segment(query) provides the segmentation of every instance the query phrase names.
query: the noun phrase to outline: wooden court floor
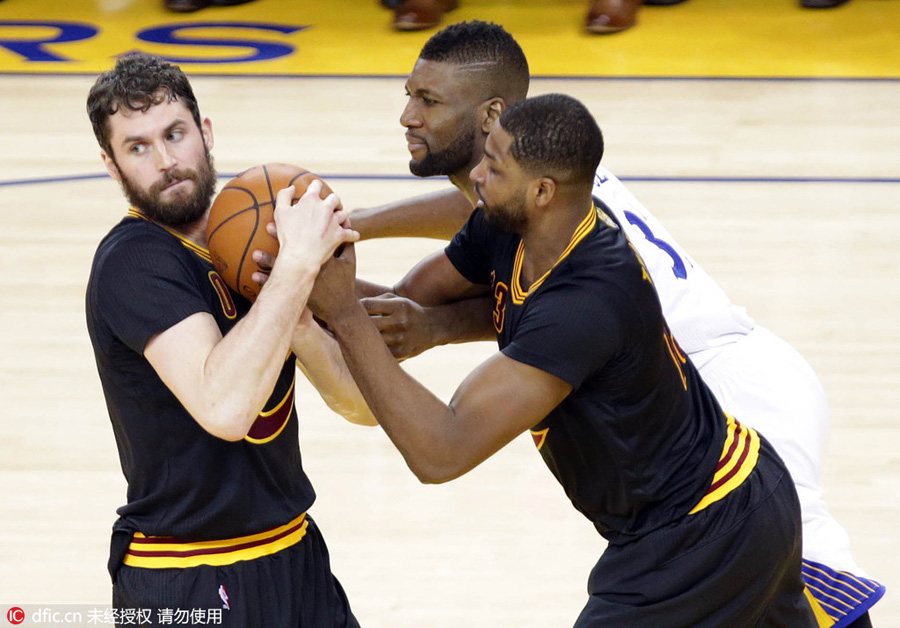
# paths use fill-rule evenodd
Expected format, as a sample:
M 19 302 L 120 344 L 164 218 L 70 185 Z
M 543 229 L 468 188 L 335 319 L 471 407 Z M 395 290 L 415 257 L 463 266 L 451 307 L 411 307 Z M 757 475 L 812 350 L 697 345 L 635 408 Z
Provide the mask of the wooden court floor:
M 844 13 L 798 14 L 792 7 L 777 15 L 738 8 L 738 16 L 722 17 L 732 2 L 694 0 L 677 12 L 647 11 L 639 30 L 600 41 L 573 34 L 570 46 L 559 46 L 561 33 L 576 33 L 582 3 L 566 2 L 540 22 L 554 37 L 533 26 L 542 3 L 473 0 L 457 17 L 511 20 L 538 73 L 606 75 L 587 80 L 537 79 L 531 93 L 562 91 L 581 98 L 596 115 L 607 137 L 607 162 L 691 253 L 756 320 L 792 342 L 816 368 L 829 395 L 833 420 L 823 482 L 832 510 L 850 532 L 857 561 L 889 589 L 872 614 L 877 626 L 900 626 L 898 516 L 900 512 L 900 420 L 900 338 L 895 311 L 900 305 L 900 210 L 900 71 L 896 63 L 897 5 L 889 0 L 852 0 Z M 83 297 L 92 254 L 99 240 L 127 209 L 116 184 L 105 176 L 83 107 L 91 76 L 0 76 L 0 372 L 0 609 L 25 604 L 106 604 L 111 594 L 105 567 L 111 526 L 125 489 L 84 323 Z M 537 628 L 571 625 L 584 603 L 587 574 L 605 545 L 587 522 L 573 510 L 525 436 L 453 484 L 420 486 L 381 431 L 343 424 L 306 385 L 298 395 L 304 463 L 320 497 L 312 511 L 328 540 L 335 569 L 364 627 L 480 627 Z M 324 174 L 351 209 L 441 188 L 446 183 L 411 179 L 399 116 L 404 102 L 402 78 L 258 78 L 218 76 L 193 80 L 202 110 L 214 121 L 216 166 L 225 176 L 259 163 L 283 160 Z M 346 37 L 374 43 L 369 58 L 355 52 L 337 61 L 327 45 L 342 35 L 347 2 L 266 0 L 231 13 L 242 20 L 256 8 L 300 6 L 319 22 L 296 42 L 316 74 L 405 73 L 427 34 L 396 41 L 386 27 L 386 12 L 367 6 Z M 156 8 L 142 14 L 139 1 L 117 0 L 89 3 L 91 14 L 76 16 L 71 3 L 4 1 L 0 18 L 90 19 L 99 10 L 114 49 L 73 45 L 69 67 L 84 73 L 104 67 L 135 19 L 171 19 Z M 404 365 L 444 399 L 494 345 L 482 343 L 436 349 Z M 389 284 L 440 242 L 404 240 L 363 243 L 358 253 L 361 276 Z M 634 79 L 675 74 L 705 76 L 790 75 L 798 80 Z M 22 72 L 19 61 L 0 49 L 0 72 Z M 270 15 L 302 22 L 308 15 L 273 10 Z M 859 80 L 804 80 L 806 76 L 857 76 Z M 709 31 L 721 19 L 746 27 Z M 590 68 L 577 67 L 568 56 L 590 59 Z M 297 67 L 277 67 L 273 74 L 297 74 Z M 566 48 L 559 59 L 542 53 Z M 766 8 L 789 0 L 765 0 Z M 709 34 L 708 47 L 694 45 Z
M 832 510 L 850 531 L 857 561 L 889 589 L 872 614 L 878 626 L 900 625 L 899 585 L 900 443 L 900 337 L 895 310 L 900 306 L 898 238 L 900 231 L 900 124 L 896 116 L 900 84 L 881 81 L 538 81 L 532 92 L 562 91 L 580 97 L 606 129 L 608 166 L 622 177 L 688 250 L 756 320 L 793 342 L 817 369 L 829 396 L 833 417 L 823 481 Z M 125 488 L 83 320 L 84 288 L 95 244 L 127 209 L 116 185 L 104 176 L 83 106 L 91 77 L 0 77 L 0 259 L 4 282 L 0 304 L 0 604 L 107 604 L 111 592 L 105 571 L 110 527 Z M 458 482 L 434 487 L 418 485 L 380 429 L 353 427 L 330 414 L 308 386 L 299 395 L 303 459 L 320 496 L 312 511 L 328 539 L 335 568 L 364 627 L 538 627 L 570 625 L 584 603 L 587 576 L 604 543 L 568 503 L 525 436 Z M 259 162 L 282 161 L 303 165 L 328 177 L 348 207 L 360 207 L 444 187 L 442 183 L 406 177 L 407 156 L 398 117 L 403 104 L 402 79 L 196 78 L 201 109 L 213 120 L 218 170 L 227 175 Z M 495 349 L 491 343 L 436 349 L 404 365 L 445 400 L 474 365 Z M 359 246 L 360 276 L 390 283 L 440 243 L 424 240 L 367 242 Z

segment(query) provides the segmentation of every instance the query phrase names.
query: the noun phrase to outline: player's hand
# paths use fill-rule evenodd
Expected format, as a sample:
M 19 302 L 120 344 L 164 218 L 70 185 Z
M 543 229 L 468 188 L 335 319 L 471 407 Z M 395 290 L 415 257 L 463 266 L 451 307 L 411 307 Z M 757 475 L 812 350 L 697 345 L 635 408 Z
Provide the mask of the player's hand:
M 425 308 L 409 299 L 389 293 L 376 297 L 359 299 L 394 356 L 399 360 L 407 359 L 435 346 L 432 336 Z
M 355 290 L 356 261 L 353 243 L 348 243 L 341 248 L 321 267 L 312 291 L 307 302 L 307 306 L 315 316 L 327 322 L 334 320 L 352 307 L 358 307 L 358 302 Z
M 279 247 L 278 259 L 304 267 L 313 266 L 317 269 L 330 258 L 341 244 L 357 241 L 360 237 L 358 233 L 344 226 L 349 224 L 346 211 L 340 208 L 340 200 L 334 192 L 321 200 L 320 195 L 323 184 L 321 180 L 314 180 L 296 203 L 292 204 L 294 186 L 278 191 L 274 214 Z
M 265 251 L 257 249 L 252 252 L 252 258 L 257 264 L 260 270 L 252 273 L 252 280 L 262 285 L 267 281 L 276 258 Z M 275 223 L 274 222 L 267 224 L 267 230 L 273 237 L 277 237 L 277 233 Z
M 252 258 L 256 263 L 260 270 L 252 273 L 252 279 L 261 286 L 265 284 L 274 265 L 276 257 L 263 250 L 257 249 L 251 252 Z M 269 222 L 266 226 L 267 233 L 273 237 L 277 238 L 277 227 L 275 222 Z M 341 223 L 341 227 L 348 229 L 352 228 L 349 216 L 345 221 Z M 336 210 L 342 210 L 342 205 L 339 201 Z

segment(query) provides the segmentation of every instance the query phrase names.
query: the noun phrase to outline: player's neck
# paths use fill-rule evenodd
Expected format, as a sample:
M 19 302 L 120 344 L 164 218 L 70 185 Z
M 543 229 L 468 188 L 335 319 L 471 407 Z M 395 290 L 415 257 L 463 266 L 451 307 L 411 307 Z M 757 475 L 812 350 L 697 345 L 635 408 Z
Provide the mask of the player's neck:
M 185 238 L 195 244 L 203 248 L 208 248 L 207 243 L 207 224 L 208 214 L 204 214 L 204 216 L 198 220 L 193 222 L 179 225 L 173 229 L 179 233 Z
M 535 219 L 530 222 L 527 229 L 521 234 L 524 244 L 521 284 L 524 289 L 545 274 L 558 263 L 574 239 L 579 226 L 583 223 L 592 204 L 589 203 L 586 207 L 568 205 L 546 209 L 535 215 Z
M 142 212 L 139 212 L 144 219 L 165 229 L 204 249 L 208 248 L 207 243 L 207 233 L 208 211 L 201 218 L 195 221 L 174 225 L 165 225 L 154 220 Z
M 477 204 L 478 198 L 475 192 L 475 185 L 469 176 L 469 170 L 463 174 L 459 174 L 449 175 L 449 179 L 453 185 L 461 191 L 473 207 Z

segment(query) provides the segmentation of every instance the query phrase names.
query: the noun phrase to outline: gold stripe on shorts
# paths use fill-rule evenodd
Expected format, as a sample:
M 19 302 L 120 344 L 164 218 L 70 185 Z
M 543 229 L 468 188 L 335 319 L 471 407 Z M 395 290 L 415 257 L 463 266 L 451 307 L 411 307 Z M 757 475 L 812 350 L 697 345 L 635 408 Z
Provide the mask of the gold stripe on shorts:
M 222 540 L 186 542 L 170 537 L 148 537 L 139 532 L 135 533 L 124 559 L 124 565 L 145 568 L 185 568 L 203 565 L 220 566 L 232 564 L 239 561 L 250 560 L 273 554 L 296 544 L 305 536 L 308 525 L 305 512 L 292 521 L 286 524 L 257 534 Z

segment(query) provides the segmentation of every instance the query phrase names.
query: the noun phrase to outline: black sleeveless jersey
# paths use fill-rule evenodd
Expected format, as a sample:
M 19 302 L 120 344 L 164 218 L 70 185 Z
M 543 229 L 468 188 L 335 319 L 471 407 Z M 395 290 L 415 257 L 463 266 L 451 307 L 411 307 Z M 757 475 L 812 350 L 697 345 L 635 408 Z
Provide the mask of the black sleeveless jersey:
M 127 485 L 127 503 L 117 511 L 120 517 L 115 528 L 141 532 L 148 536 L 170 536 L 191 540 L 221 539 L 246 535 L 286 523 L 309 509 L 316 495 L 301 466 L 296 411 L 294 407 L 295 357 L 289 354 L 268 404 L 243 441 L 229 442 L 213 436 L 200 427 L 158 376 L 142 353 L 149 339 L 195 313 L 211 313 L 224 336 L 248 311 L 251 303 L 230 292 L 211 264 L 207 251 L 132 212 L 108 233 L 97 249 L 86 294 L 86 319 Z
M 518 235 L 506 233 L 491 225 L 477 209 L 445 251 L 460 273 L 473 283 L 490 285 L 495 302 L 494 323 L 501 351 L 509 357 L 545 371 L 569 383 L 574 391 L 531 431 L 541 455 L 574 504 L 607 539 L 626 540 L 662 526 L 687 514 L 708 493 L 722 453 L 728 429 L 725 415 L 667 329 L 656 293 L 643 263 L 622 232 L 605 214 L 592 207 L 555 266 L 525 290 L 520 282 L 525 243 Z

